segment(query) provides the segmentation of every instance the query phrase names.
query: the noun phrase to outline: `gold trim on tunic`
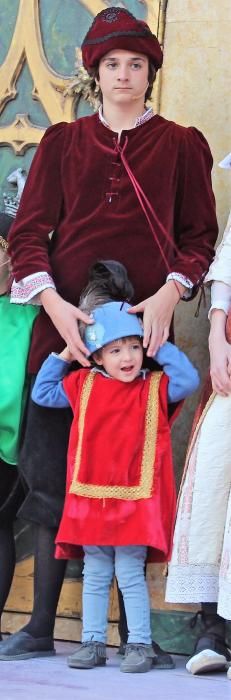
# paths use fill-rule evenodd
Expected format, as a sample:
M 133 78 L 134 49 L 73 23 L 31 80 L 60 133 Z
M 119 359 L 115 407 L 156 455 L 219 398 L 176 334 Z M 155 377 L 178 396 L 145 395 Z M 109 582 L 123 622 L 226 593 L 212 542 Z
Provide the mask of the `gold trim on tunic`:
M 109 498 L 129 500 L 136 500 L 150 498 L 152 494 L 154 475 L 154 468 L 158 427 L 159 407 L 159 388 L 162 372 L 153 372 L 150 381 L 147 405 L 145 415 L 145 432 L 143 449 L 141 462 L 140 479 L 139 483 L 135 486 L 109 485 L 86 484 L 81 482 L 78 477 L 81 461 L 82 447 L 85 419 L 86 412 L 94 380 L 96 375 L 91 372 L 86 378 L 83 385 L 80 400 L 79 427 L 79 436 L 73 478 L 70 489 L 70 493 L 92 498 Z

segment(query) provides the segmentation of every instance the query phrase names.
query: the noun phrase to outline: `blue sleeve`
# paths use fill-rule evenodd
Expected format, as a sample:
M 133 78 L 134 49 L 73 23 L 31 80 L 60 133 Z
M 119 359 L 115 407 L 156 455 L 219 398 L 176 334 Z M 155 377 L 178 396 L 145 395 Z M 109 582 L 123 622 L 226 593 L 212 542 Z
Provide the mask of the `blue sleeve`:
M 31 397 L 34 402 L 42 407 L 55 408 L 65 408 L 70 406 L 68 399 L 64 390 L 62 380 L 68 373 L 70 369 L 70 364 L 55 354 L 51 354 L 44 362 L 39 371 L 34 384 Z
M 172 403 L 182 400 L 194 392 L 198 388 L 200 381 L 198 372 L 187 357 L 178 347 L 167 341 L 158 351 L 154 357 L 155 361 L 162 366 L 164 373 L 169 377 L 168 390 L 168 401 Z

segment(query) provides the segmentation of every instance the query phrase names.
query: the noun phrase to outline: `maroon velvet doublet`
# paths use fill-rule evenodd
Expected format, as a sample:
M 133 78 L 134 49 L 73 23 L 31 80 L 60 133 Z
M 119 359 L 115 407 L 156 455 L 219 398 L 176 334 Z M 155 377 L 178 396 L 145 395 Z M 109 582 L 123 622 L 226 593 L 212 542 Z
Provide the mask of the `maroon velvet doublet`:
M 214 199 L 211 186 L 212 159 L 208 145 L 202 134 L 192 127 L 185 128 L 156 115 L 141 126 L 122 132 L 120 144 L 123 148 L 126 139 L 126 160 L 170 238 L 176 242 L 179 253 L 172 247 L 156 223 L 156 232 L 168 262 L 168 270 L 161 254 L 116 147 L 118 135 L 100 122 L 98 114 L 69 123 L 61 123 L 49 128 L 36 152 L 22 197 L 19 211 L 10 236 L 10 250 L 16 281 L 36 272 L 46 271 L 52 275 L 58 291 L 65 300 L 77 305 L 80 293 L 87 281 L 89 266 L 97 259 L 116 259 L 125 265 L 135 289 L 135 303 L 143 300 L 157 291 L 164 283 L 169 270 L 177 271 L 197 283 L 211 262 L 217 233 Z M 60 351 L 64 343 L 43 308 L 34 326 L 29 368 L 31 372 L 37 372 L 43 360 L 51 350 Z M 48 234 L 54 230 L 51 242 Z

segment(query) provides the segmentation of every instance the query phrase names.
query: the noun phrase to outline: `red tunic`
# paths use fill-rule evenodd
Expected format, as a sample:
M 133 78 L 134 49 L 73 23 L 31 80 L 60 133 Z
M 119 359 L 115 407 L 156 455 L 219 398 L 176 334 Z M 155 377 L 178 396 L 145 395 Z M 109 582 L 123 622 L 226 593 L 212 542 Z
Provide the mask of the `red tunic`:
M 181 273 L 196 283 L 208 268 L 214 253 L 213 248 L 217 235 L 217 228 L 214 199 L 211 186 L 212 159 L 208 145 L 202 134 L 195 129 L 182 127 L 157 115 L 141 126 L 122 132 L 120 143 L 122 148 L 126 144 L 125 154 L 129 165 L 170 238 L 174 240 L 179 250 L 178 255 L 169 244 L 156 223 L 156 232 L 168 261 L 167 269 L 118 152 L 114 148 L 119 135 L 103 125 L 97 115 L 84 117 L 70 124 L 60 123 L 48 129 L 38 148 L 29 173 L 15 222 L 11 230 L 10 249 L 16 281 L 34 273 L 44 271 L 52 275 L 58 291 L 65 300 L 77 305 L 81 291 L 87 283 L 89 266 L 97 259 L 115 259 L 125 265 L 135 290 L 134 304 L 144 300 L 156 292 L 164 283 L 169 269 Z M 34 326 L 29 364 L 29 372 L 37 372 L 42 362 L 52 350 L 60 353 L 64 342 L 42 308 Z M 48 234 L 55 231 L 51 242 Z
M 64 510 L 56 541 L 56 558 L 73 558 L 78 556 L 78 545 L 146 545 L 151 548 L 150 556 L 153 561 L 163 561 L 168 559 L 171 551 L 173 526 L 175 514 L 175 491 L 167 401 L 167 377 L 161 372 L 149 373 L 146 378 L 140 377 L 128 384 L 83 369 L 67 376 L 62 382 L 74 414 L 70 437 L 68 453 L 67 488 Z

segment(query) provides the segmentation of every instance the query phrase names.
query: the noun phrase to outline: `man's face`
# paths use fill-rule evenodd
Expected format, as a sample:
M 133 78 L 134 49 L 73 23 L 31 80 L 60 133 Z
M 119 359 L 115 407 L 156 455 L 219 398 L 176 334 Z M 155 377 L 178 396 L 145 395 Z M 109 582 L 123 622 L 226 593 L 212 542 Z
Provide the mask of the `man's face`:
M 103 98 L 112 103 L 118 104 L 119 103 L 125 104 L 141 98 L 144 98 L 148 85 L 148 77 L 149 65 L 147 56 L 139 53 L 119 49 L 113 50 L 106 54 L 101 60 L 99 64 L 99 82 Z

